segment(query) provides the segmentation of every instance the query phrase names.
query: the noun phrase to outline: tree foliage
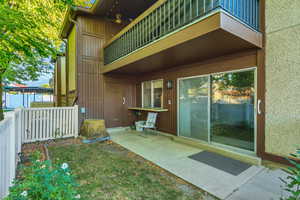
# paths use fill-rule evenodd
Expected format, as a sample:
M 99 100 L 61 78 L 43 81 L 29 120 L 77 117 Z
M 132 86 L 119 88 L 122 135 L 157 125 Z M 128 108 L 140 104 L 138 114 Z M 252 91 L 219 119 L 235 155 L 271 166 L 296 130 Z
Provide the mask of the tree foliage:
M 6 79 L 10 81 L 32 80 L 36 79 L 41 72 L 46 72 L 49 68 L 50 64 L 47 60 L 47 58 L 55 56 L 60 44 L 58 36 L 59 28 L 61 24 L 61 20 L 66 9 L 66 3 L 72 5 L 72 2 L 63 1 L 25 0 L 1 0 L 0 9 L 0 70 L 2 79 Z
M 238 90 L 247 90 L 253 87 L 254 87 L 254 78 L 255 76 L 254 71 L 244 71 L 246 72 L 227 73 L 216 75 L 212 77 L 214 82 L 218 84 L 220 89 L 234 88 Z
M 58 53 L 62 42 L 59 38 L 59 33 L 63 22 L 64 16 L 67 10 L 68 6 L 74 9 L 76 4 L 85 5 L 85 0 L 79 0 L 75 2 L 72 0 L 0 0 L 0 121 L 2 118 L 2 81 L 19 82 L 26 80 L 35 80 L 43 73 L 47 73 L 51 68 L 50 58 L 54 58 Z
M 291 154 L 291 157 L 293 158 L 288 158 L 288 160 L 293 167 L 289 167 L 288 169 L 290 173 L 285 179 L 280 178 L 281 180 L 284 184 L 284 188 L 288 193 L 288 197 L 286 198 L 282 198 L 282 200 L 299 200 L 300 198 L 300 156 L 300 149 L 298 149 L 295 154 Z

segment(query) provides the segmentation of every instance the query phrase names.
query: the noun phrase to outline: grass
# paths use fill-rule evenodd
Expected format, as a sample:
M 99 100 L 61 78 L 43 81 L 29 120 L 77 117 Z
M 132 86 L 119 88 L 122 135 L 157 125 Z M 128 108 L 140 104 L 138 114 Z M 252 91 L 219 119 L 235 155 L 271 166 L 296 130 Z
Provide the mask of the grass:
M 196 187 L 192 186 L 155 166 L 138 156 L 115 144 L 100 143 L 86 145 L 82 144 L 73 144 L 65 146 L 50 146 L 49 151 L 52 161 L 59 164 L 66 161 L 70 166 L 73 174 L 75 174 L 77 182 L 81 185 L 79 191 L 81 195 L 81 199 L 92 200 L 148 200 L 196 200 L 205 198 L 203 192 Z

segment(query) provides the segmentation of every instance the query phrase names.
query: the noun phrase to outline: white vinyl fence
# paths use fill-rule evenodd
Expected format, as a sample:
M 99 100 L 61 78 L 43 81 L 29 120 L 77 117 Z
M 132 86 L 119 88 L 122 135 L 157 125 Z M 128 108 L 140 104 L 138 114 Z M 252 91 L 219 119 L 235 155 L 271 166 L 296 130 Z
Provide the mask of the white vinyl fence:
M 21 110 L 15 110 L 17 111 L 7 114 L 5 120 L 0 122 L 0 200 L 8 194 L 8 190 L 12 183 L 12 181 L 15 177 L 16 170 L 18 159 L 18 155 L 21 151 L 21 125 L 20 127 Z
M 9 187 L 10 187 L 15 176 L 17 164 L 19 160 L 18 154 L 20 153 L 22 144 L 27 143 L 52 139 L 71 137 L 78 137 L 78 105 L 73 107 L 65 107 L 43 108 L 31 108 L 17 109 L 13 112 L 7 113 L 4 120 L 0 122 L 0 199 L 4 198 L 8 193 Z
M 77 106 L 73 107 L 65 107 L 43 108 L 28 108 L 22 109 L 22 124 L 22 128 L 25 132 L 22 139 L 23 143 L 26 143 L 39 141 L 43 141 L 51 139 L 60 138 L 73 137 L 73 136 L 77 137 L 78 133 L 78 107 Z

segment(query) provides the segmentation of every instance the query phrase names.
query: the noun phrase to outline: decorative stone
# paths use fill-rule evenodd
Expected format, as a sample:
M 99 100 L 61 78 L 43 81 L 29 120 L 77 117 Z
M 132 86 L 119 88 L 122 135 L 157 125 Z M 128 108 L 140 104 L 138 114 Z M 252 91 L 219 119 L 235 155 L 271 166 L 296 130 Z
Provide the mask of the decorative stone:
M 84 121 L 82 126 L 80 130 L 80 135 L 82 136 L 90 139 L 102 137 L 108 137 L 109 135 L 107 131 L 106 130 L 105 126 L 105 122 L 104 120 L 88 119 Z

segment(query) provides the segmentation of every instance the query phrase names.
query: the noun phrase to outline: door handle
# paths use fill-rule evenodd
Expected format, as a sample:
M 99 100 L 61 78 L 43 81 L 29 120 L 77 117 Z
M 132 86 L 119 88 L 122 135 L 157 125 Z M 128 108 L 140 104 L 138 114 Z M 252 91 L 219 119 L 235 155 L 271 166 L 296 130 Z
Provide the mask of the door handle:
M 257 112 L 259 116 L 262 112 L 261 111 L 260 104 L 261 106 L 261 100 L 259 99 L 257 103 Z
M 124 97 L 123 97 L 123 104 L 124 106 L 126 102 L 126 98 Z

